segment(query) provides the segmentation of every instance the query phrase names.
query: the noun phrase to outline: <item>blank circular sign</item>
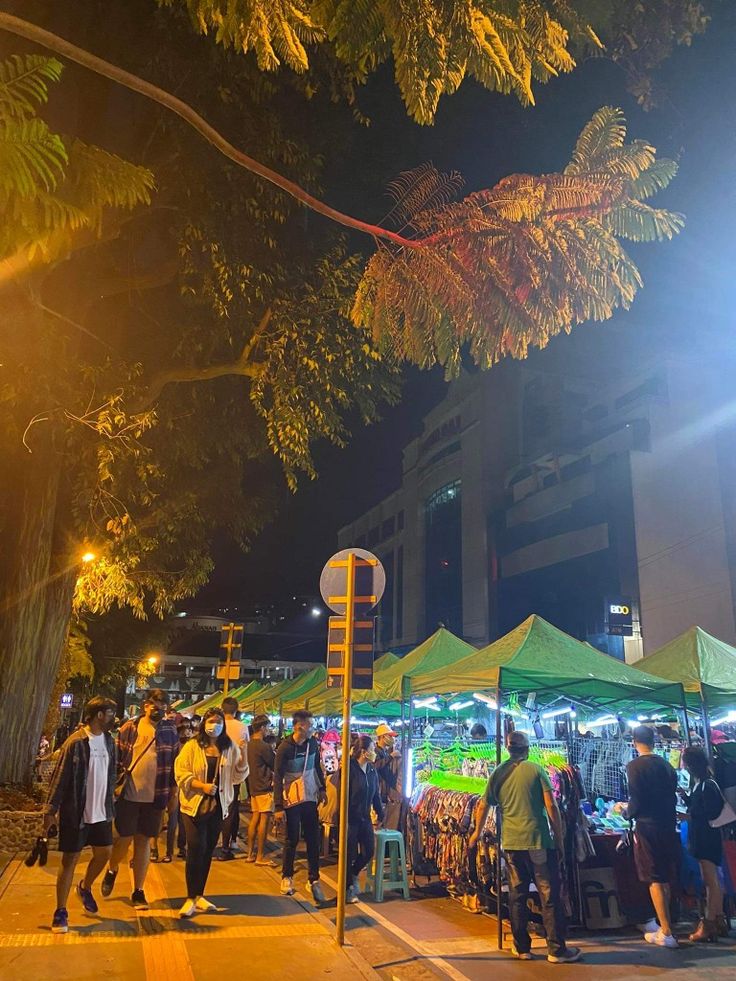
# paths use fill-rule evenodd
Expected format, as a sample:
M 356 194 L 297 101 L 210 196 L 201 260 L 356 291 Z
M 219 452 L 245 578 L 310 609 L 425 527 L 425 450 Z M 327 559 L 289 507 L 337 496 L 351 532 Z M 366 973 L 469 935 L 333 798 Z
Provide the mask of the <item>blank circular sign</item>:
M 372 597 L 368 602 L 356 602 L 356 612 L 366 612 L 379 602 L 385 590 L 386 580 L 385 570 L 379 559 L 369 551 L 357 548 L 340 550 L 325 564 L 320 579 L 320 591 L 325 604 L 337 614 L 345 614 L 347 583 L 347 558 L 350 553 L 354 554 L 358 560 L 369 560 L 376 564 L 356 564 L 355 573 L 355 587 L 354 594 L 357 599 Z

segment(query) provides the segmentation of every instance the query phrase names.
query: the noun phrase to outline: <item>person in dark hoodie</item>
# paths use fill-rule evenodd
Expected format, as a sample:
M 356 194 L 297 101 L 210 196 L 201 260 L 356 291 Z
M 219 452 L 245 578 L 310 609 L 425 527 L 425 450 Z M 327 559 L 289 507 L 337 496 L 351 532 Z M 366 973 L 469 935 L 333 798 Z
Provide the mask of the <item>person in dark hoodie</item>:
M 376 754 L 372 737 L 360 734 L 353 740 L 350 757 L 347 849 L 348 853 L 348 865 L 347 902 L 356 903 L 360 892 L 358 878 L 360 872 L 369 864 L 374 854 L 374 831 L 371 815 L 371 808 L 375 811 L 379 824 L 383 822 L 384 814 L 379 788 L 379 779 L 374 765 Z
M 45 832 L 56 822 L 57 811 L 59 816 L 59 849 L 63 853 L 56 884 L 57 902 L 51 928 L 53 933 L 66 933 L 68 929 L 68 915 L 66 904 L 81 851 L 87 845 L 92 846 L 92 857 L 85 873 L 76 888 L 77 895 L 87 913 L 96 914 L 99 908 L 92 894 L 92 885 L 102 872 L 109 859 L 112 843 L 113 794 L 117 773 L 116 747 L 109 732 L 115 720 L 116 703 L 110 699 L 98 696 L 87 701 L 84 712 L 84 725 L 67 738 L 62 747 L 50 783 L 44 819 Z

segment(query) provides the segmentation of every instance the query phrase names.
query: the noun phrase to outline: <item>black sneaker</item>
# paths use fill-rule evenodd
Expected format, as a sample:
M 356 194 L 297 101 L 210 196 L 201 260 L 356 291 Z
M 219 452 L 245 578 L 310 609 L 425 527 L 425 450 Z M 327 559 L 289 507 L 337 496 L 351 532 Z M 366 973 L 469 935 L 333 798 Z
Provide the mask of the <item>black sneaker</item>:
M 106 898 L 110 896 L 114 887 L 117 875 L 117 870 L 115 871 L 108 869 L 103 878 L 101 885 L 101 895 Z
M 230 861 L 235 859 L 235 855 L 232 850 L 228 849 L 221 849 L 217 857 L 219 861 Z
M 551 963 L 572 963 L 581 959 L 582 953 L 581 949 L 576 947 L 566 947 L 561 953 L 554 955 L 548 954 L 547 960 Z
M 143 889 L 133 890 L 131 898 L 132 906 L 137 910 L 148 910 L 149 906 L 144 893 Z

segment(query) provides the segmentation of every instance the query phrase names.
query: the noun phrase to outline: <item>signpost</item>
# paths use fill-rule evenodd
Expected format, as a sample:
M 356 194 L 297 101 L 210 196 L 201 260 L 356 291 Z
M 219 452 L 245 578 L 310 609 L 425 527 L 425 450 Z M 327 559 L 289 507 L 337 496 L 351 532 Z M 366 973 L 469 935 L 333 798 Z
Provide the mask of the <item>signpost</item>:
M 73 693 L 63 693 L 60 698 L 60 708 L 63 710 L 71 709 L 73 706 Z
M 224 679 L 223 693 L 227 697 L 230 681 L 240 679 L 240 660 L 241 656 L 244 625 L 232 623 L 222 626 L 221 633 L 220 656 L 217 673 L 218 679 Z
M 378 558 L 370 552 L 360 549 L 347 549 L 335 554 L 325 565 L 320 580 L 320 590 L 324 601 L 338 616 L 330 618 L 330 631 L 328 639 L 328 687 L 341 687 L 343 694 L 342 765 L 340 796 L 336 938 L 338 945 L 344 945 L 345 908 L 347 881 L 347 863 L 350 739 L 353 687 L 372 688 L 373 621 L 366 619 L 365 612 L 379 603 L 385 588 L 385 572 Z M 357 651 L 361 660 L 354 664 L 354 655 Z

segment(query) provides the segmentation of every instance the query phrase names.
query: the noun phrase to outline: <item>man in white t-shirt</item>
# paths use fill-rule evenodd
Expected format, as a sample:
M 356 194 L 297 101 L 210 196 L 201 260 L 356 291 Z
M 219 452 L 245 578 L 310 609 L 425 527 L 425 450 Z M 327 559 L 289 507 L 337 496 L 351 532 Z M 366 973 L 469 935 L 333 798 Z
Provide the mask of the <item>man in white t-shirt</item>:
M 94 882 L 102 872 L 110 856 L 112 840 L 113 796 L 117 769 L 116 749 L 110 733 L 115 720 L 116 704 L 113 700 L 98 696 L 89 700 L 84 709 L 84 726 L 72 734 L 65 742 L 51 780 L 45 812 L 44 824 L 45 832 L 55 823 L 58 811 L 59 835 L 59 850 L 63 853 L 57 879 L 57 906 L 52 923 L 52 933 L 66 933 L 68 929 L 67 901 L 80 853 L 85 846 L 91 845 L 93 853 L 85 874 L 77 885 L 76 892 L 87 913 L 97 914 L 98 907 L 91 890 Z
M 237 719 L 237 714 L 239 707 L 237 699 L 229 696 L 223 699 L 222 708 L 224 714 L 227 734 L 233 742 L 240 750 L 245 767 L 244 780 L 248 777 L 247 746 L 249 734 L 247 725 Z M 234 787 L 235 796 L 233 805 L 223 823 L 221 841 L 222 845 L 218 858 L 222 861 L 232 860 L 235 856 L 233 850 L 236 845 L 239 826 L 239 800 L 240 784 Z

